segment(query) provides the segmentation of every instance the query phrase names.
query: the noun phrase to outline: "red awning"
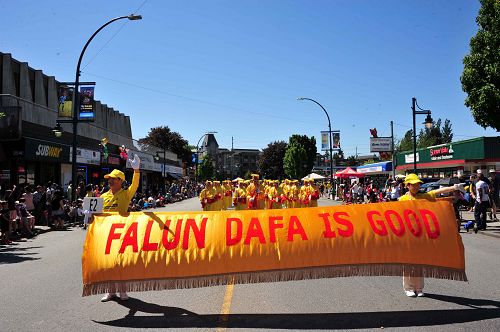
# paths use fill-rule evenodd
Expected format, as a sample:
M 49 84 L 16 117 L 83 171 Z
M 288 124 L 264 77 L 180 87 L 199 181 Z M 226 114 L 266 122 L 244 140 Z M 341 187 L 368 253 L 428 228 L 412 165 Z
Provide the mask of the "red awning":
M 336 178 L 345 178 L 358 177 L 356 178 L 364 177 L 365 175 L 365 174 L 358 172 L 349 167 L 347 167 L 347 168 L 341 171 L 336 172 L 335 175 Z

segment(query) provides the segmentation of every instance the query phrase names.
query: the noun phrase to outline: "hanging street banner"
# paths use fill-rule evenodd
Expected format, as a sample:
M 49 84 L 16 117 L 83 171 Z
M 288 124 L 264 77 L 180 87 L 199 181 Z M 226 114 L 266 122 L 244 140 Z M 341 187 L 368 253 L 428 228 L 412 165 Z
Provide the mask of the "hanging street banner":
M 332 146 L 333 150 L 340 150 L 340 131 L 338 130 L 334 130 L 336 131 L 332 131 Z
M 157 290 L 214 286 L 230 283 L 253 283 L 354 276 L 400 276 L 404 273 L 414 276 L 466 281 L 464 249 L 460 235 L 457 231 L 453 207 L 449 201 L 430 202 L 425 200 L 328 207 L 269 210 L 182 212 L 134 212 L 123 215 L 112 213 L 95 215 L 85 241 L 82 259 L 83 296 L 108 292 Z
M 73 105 L 73 96 L 74 90 L 72 87 L 64 86 L 60 86 L 58 90 L 58 117 L 60 118 L 65 117 L 70 118 L 72 117 Z
M 370 137 L 370 152 L 392 152 L 392 138 L 390 137 Z
M 90 87 L 81 87 L 80 90 L 80 106 L 79 117 L 81 118 L 90 119 L 94 118 L 94 87 L 92 86 Z
M 329 133 L 328 131 L 321 131 L 321 151 L 325 151 L 329 150 L 329 143 L 328 139 Z

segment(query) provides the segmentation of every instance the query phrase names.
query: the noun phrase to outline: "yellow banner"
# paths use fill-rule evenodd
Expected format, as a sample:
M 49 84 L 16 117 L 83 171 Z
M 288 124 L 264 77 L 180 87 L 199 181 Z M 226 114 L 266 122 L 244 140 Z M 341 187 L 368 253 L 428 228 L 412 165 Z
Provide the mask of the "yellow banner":
M 83 295 L 122 291 L 137 291 L 200 287 L 225 284 L 230 281 L 236 283 L 249 283 L 354 276 L 402 275 L 405 270 L 412 275 L 466 281 L 464 251 L 451 204 L 445 201 L 435 202 L 418 200 L 413 201 L 295 209 L 207 212 L 170 212 L 150 213 L 136 212 L 124 215 L 108 213 L 95 216 L 85 242 L 82 260 Z

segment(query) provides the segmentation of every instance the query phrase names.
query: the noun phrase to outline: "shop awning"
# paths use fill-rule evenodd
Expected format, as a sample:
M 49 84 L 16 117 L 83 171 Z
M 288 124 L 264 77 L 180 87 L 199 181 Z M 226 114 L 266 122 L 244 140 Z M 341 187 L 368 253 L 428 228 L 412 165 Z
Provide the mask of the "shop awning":
M 181 179 L 183 177 L 182 174 L 176 173 L 167 172 L 168 175 L 175 179 Z
M 467 160 L 446 160 L 444 161 L 437 161 L 433 162 L 419 163 L 417 161 L 417 168 L 438 168 L 447 167 L 460 166 L 465 164 Z M 407 164 L 403 165 L 398 165 L 395 170 L 402 170 L 413 169 L 413 164 Z
M 357 167 L 357 171 L 360 173 L 368 174 L 373 173 L 385 172 L 392 171 L 392 161 L 385 161 L 383 162 L 373 163 L 360 166 Z

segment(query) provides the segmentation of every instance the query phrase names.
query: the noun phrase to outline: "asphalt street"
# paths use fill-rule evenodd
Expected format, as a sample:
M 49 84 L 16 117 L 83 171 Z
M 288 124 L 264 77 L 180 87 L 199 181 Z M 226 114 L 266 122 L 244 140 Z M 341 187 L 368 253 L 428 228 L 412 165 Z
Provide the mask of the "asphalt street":
M 193 289 L 130 293 L 130 300 L 101 303 L 100 296 L 82 297 L 81 256 L 86 232 L 79 228 L 71 228 L 66 231 L 54 231 L 8 246 L 0 246 L 0 331 L 118 331 L 141 330 L 198 331 L 251 330 L 255 331 L 302 330 L 347 330 L 394 329 L 410 331 L 500 331 L 500 238 L 480 234 L 462 233 L 466 254 L 466 271 L 470 282 L 426 279 L 425 298 L 408 298 L 403 294 L 401 277 L 356 277 L 212 287 Z M 200 210 L 199 202 L 194 198 L 156 210 L 187 211 Z M 321 198 L 320 205 L 331 205 L 332 201 Z

